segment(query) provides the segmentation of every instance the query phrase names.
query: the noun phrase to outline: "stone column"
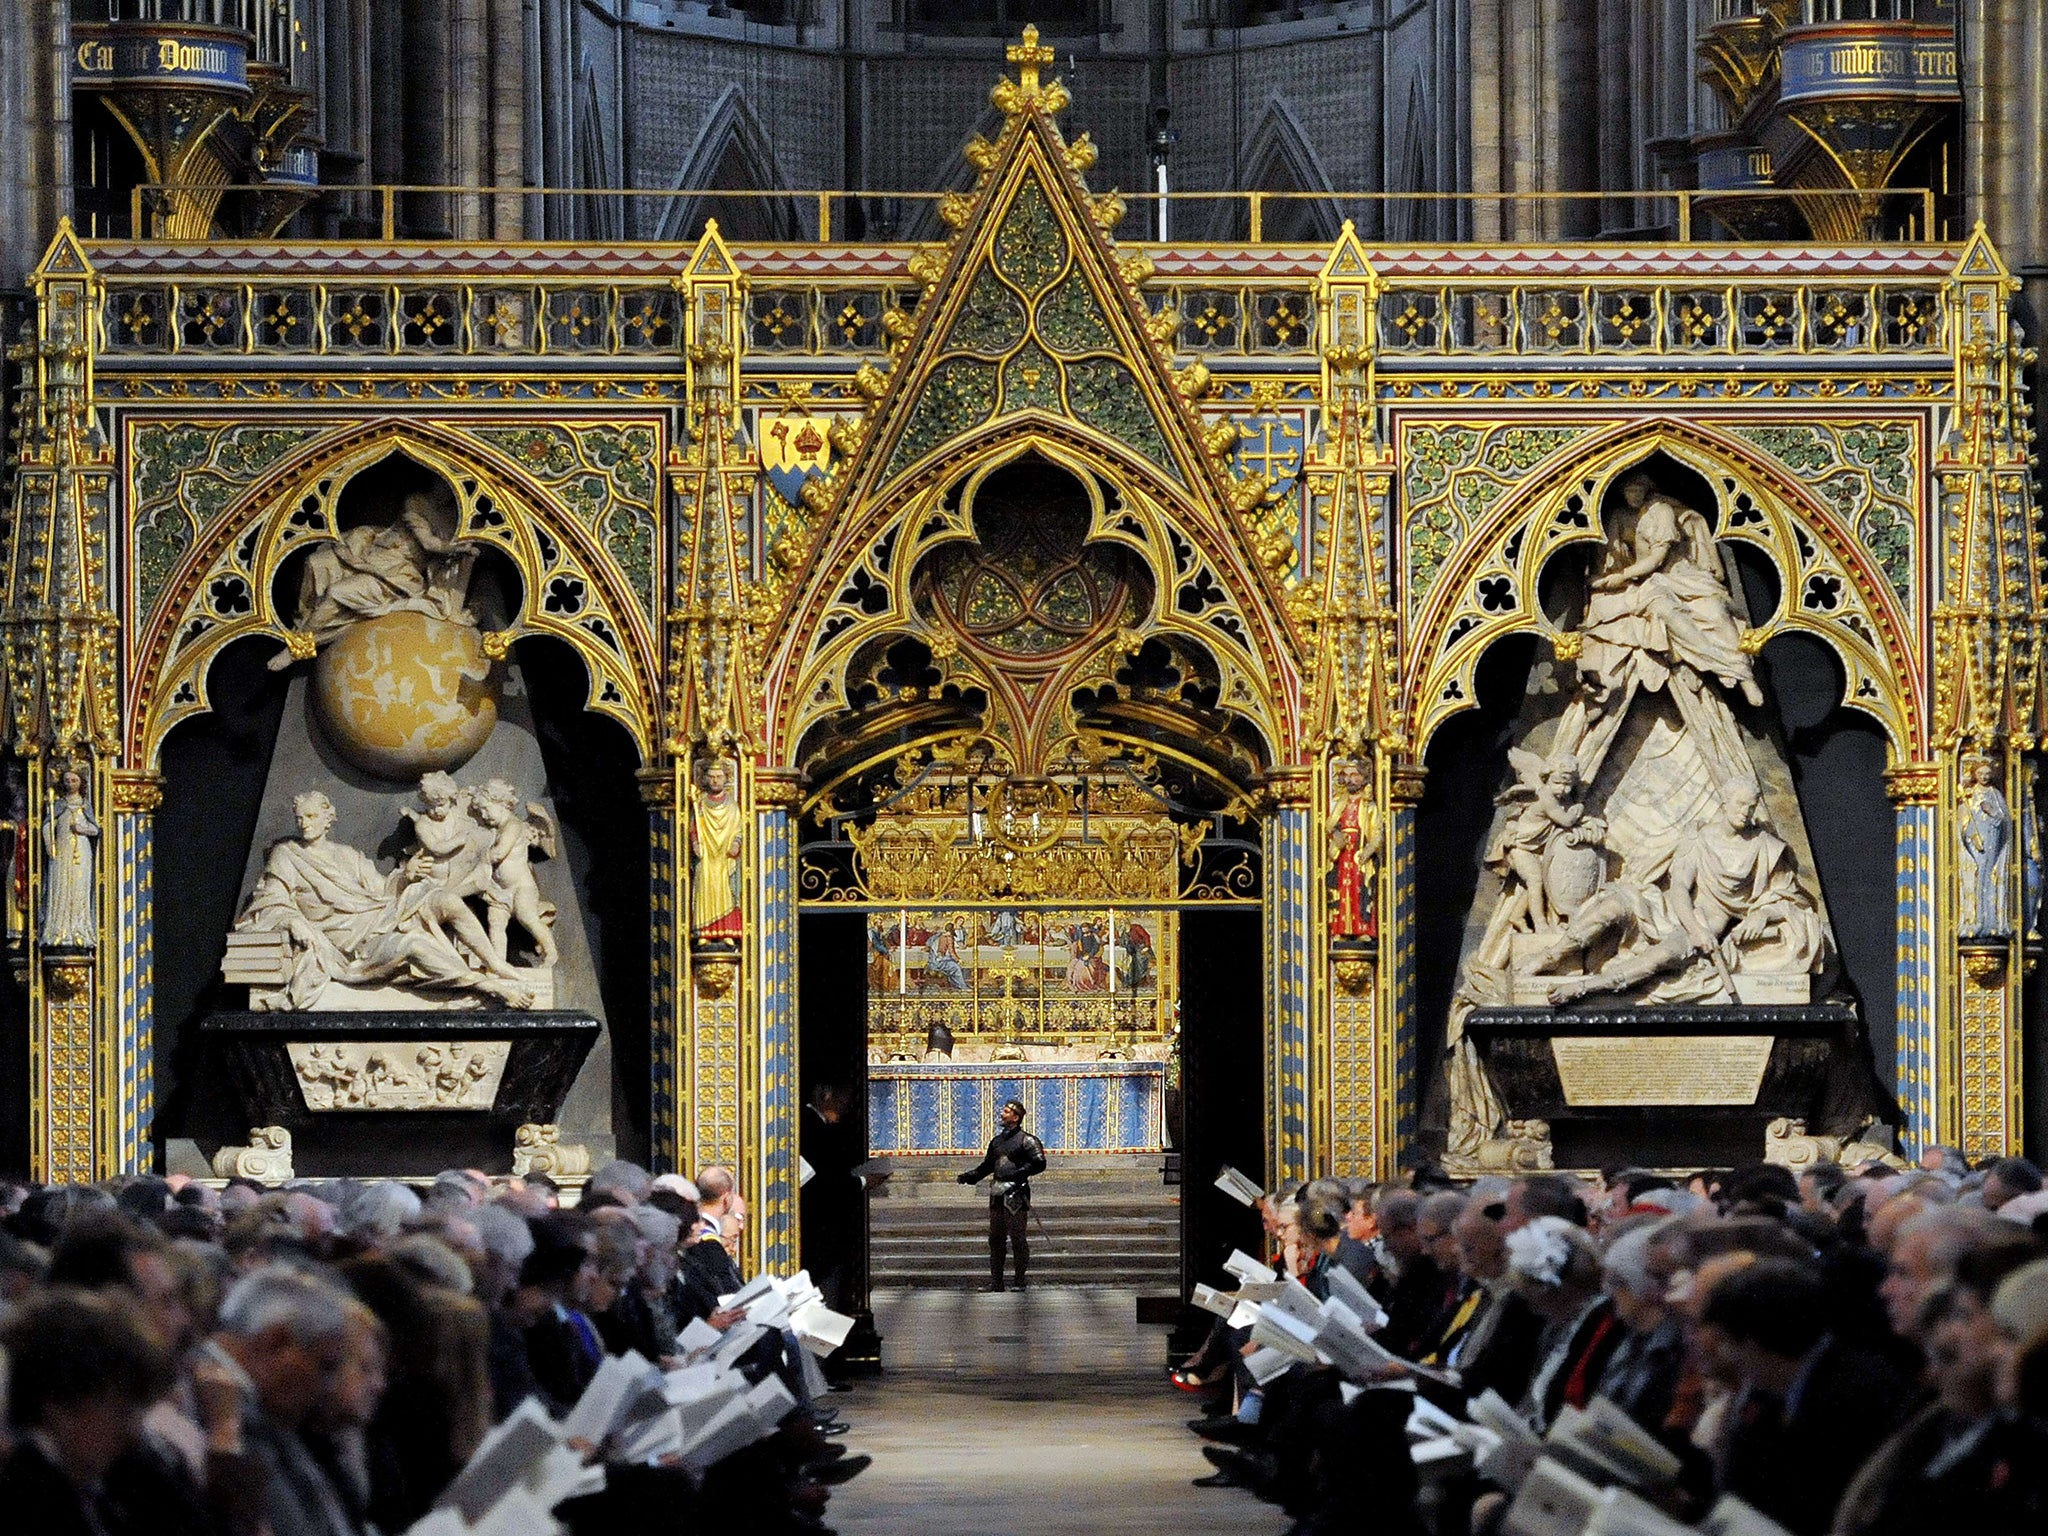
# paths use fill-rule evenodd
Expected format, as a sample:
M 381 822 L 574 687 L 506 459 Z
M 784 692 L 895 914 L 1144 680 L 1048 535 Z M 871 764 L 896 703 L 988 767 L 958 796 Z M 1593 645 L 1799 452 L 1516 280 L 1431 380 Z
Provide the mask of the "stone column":
M 762 1267 L 779 1272 L 794 1270 L 798 1250 L 797 1213 L 799 1191 L 796 978 L 796 841 L 793 811 L 798 795 L 794 778 L 763 775 L 756 780 L 756 854 L 753 871 L 754 902 L 759 920 L 753 924 L 759 1028 L 752 1044 L 755 1059 L 749 1076 L 758 1085 L 747 1148 L 756 1213 L 753 1223 Z
M 649 812 L 649 912 L 651 1063 L 651 1157 L 656 1172 L 695 1172 L 686 1133 L 690 1111 L 687 1042 L 688 1003 L 683 992 L 688 966 L 687 933 L 682 894 L 687 889 L 687 847 L 678 823 L 678 769 L 673 763 L 641 771 L 640 794 Z
M 116 1169 L 127 1174 L 154 1167 L 153 1126 L 153 852 L 154 816 L 162 800 L 162 777 L 148 771 L 116 770 L 112 782 L 111 929 L 115 944 L 107 1010 L 112 1044 L 113 1139 L 109 1152 Z
M 0 288 L 21 288 L 56 231 L 59 218 L 72 210 L 72 136 L 70 83 L 67 62 L 70 51 L 70 6 L 46 0 L 0 0 L 0 99 Z
M 1936 853 L 1940 767 L 1932 762 L 1902 764 L 1885 773 L 1887 792 L 1895 807 L 1897 896 L 1896 1095 L 1907 1120 L 1902 1135 L 1909 1156 L 1938 1141 L 1937 1093 L 1940 1055 L 1938 1011 L 1941 965 L 1940 927 L 1937 921 L 1937 892 L 1941 860 Z
M 1272 784 L 1277 804 L 1264 828 L 1265 1060 L 1268 1142 L 1267 1186 L 1312 1177 L 1314 1148 L 1310 1146 L 1310 1108 L 1319 1086 L 1311 1081 L 1311 969 L 1314 957 L 1310 928 L 1311 812 L 1307 771 L 1296 770 Z
M 1417 807 L 1425 789 L 1426 769 L 1422 764 L 1395 762 L 1388 768 L 1386 841 L 1383 863 L 1380 944 L 1385 981 L 1382 1034 L 1391 1124 L 1382 1155 L 1382 1175 L 1391 1175 L 1418 1135 L 1422 1072 L 1419 1051 L 1417 992 L 1417 920 L 1416 887 Z
M 2048 329 L 2048 231 L 2040 212 L 2041 187 L 2048 184 L 2048 11 L 2035 0 L 1957 0 L 1958 61 L 1964 116 L 1959 145 L 1964 227 L 1951 232 L 1951 238 L 1965 239 L 1973 220 L 1982 219 L 1993 243 L 2022 285 L 2018 308 L 2030 345 L 2039 347 Z M 2033 373 L 2037 427 L 2047 407 L 2048 364 L 2037 364 Z

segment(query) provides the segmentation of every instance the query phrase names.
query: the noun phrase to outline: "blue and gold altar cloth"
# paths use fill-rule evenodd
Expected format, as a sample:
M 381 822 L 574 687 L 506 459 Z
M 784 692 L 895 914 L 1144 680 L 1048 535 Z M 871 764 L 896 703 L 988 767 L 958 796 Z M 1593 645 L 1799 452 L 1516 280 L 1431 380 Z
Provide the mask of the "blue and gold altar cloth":
M 980 1155 L 997 1129 L 1001 1104 L 1015 1096 L 1028 1106 L 1027 1126 L 1053 1152 L 1158 1152 L 1164 1145 L 1164 1062 L 1105 1061 L 1097 1062 L 998 1063 L 894 1062 L 868 1068 L 869 1147 L 874 1155 Z

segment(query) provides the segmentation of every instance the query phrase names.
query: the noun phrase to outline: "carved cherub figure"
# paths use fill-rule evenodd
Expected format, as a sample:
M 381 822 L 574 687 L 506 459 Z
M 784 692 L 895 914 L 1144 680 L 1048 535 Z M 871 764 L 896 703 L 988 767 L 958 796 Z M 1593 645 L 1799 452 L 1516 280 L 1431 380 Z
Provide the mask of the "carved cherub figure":
M 473 793 L 472 814 L 495 834 L 488 855 L 490 879 L 481 892 L 487 905 L 491 944 L 500 963 L 507 959 L 509 922 L 516 919 L 538 946 L 543 966 L 552 967 L 559 955 L 551 930 L 556 908 L 542 898 L 532 867 L 533 857 L 553 857 L 557 851 L 556 829 L 543 804 L 528 802 L 521 814 L 517 787 L 495 777 Z
M 1503 929 L 1520 926 L 1525 920 L 1535 932 L 1551 931 L 1568 915 L 1554 911 L 1545 884 L 1548 850 L 1553 839 L 1563 835 L 1573 846 L 1597 843 L 1606 832 L 1602 820 L 1588 815 L 1578 800 L 1580 789 L 1576 760 L 1568 753 L 1548 762 L 1536 752 L 1511 747 L 1508 754 L 1517 781 L 1497 797 L 1496 804 L 1521 806 L 1506 822 L 1485 855 L 1487 865 L 1499 871 L 1505 886 L 1503 915 L 1496 920 Z

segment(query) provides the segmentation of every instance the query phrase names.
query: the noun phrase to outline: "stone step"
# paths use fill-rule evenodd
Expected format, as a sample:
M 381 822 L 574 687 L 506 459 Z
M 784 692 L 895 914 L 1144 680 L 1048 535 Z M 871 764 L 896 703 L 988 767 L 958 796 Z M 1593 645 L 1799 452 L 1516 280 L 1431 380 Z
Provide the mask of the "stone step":
M 1099 1208 L 1048 1203 L 1031 1206 L 1045 1226 L 1066 1223 L 1071 1227 L 1093 1227 L 1099 1231 L 1119 1231 L 1156 1227 L 1162 1231 L 1180 1231 L 1180 1212 L 1174 1210 L 1105 1212 Z M 900 1209 L 868 1205 L 868 1231 L 906 1231 L 910 1229 L 945 1229 L 949 1227 L 968 1227 L 987 1218 L 987 1211 L 978 1201 L 970 1206 L 904 1206 Z

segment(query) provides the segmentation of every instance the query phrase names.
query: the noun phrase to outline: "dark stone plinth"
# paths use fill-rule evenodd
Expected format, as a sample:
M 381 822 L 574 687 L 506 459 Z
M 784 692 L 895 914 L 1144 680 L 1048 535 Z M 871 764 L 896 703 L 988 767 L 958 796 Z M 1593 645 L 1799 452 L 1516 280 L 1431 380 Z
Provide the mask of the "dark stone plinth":
M 578 1011 L 234 1012 L 215 1014 L 200 1024 L 211 1068 L 227 1072 L 249 1126 L 282 1125 L 292 1133 L 295 1172 L 312 1177 L 425 1174 L 456 1166 L 509 1173 L 514 1132 L 521 1123 L 552 1123 L 602 1028 L 594 1016 Z M 288 1042 L 403 1041 L 509 1042 L 510 1050 L 496 1095 L 489 1109 L 311 1110 L 306 1104 L 286 1048 Z
M 1859 1039 L 1855 1009 L 1844 1001 L 1804 1005 L 1500 1007 L 1474 1009 L 1464 1025 L 1512 1119 L 1540 1118 L 1550 1122 L 1556 1161 L 1559 1167 L 1735 1165 L 1760 1160 L 1767 1122 L 1778 1117 L 1803 1117 L 1817 1130 L 1823 1112 L 1831 1056 Z M 1666 1038 L 1680 1051 L 1687 1041 L 1729 1036 L 1772 1036 L 1773 1042 L 1757 1097 L 1749 1104 L 1568 1105 L 1551 1043 L 1556 1037 Z

